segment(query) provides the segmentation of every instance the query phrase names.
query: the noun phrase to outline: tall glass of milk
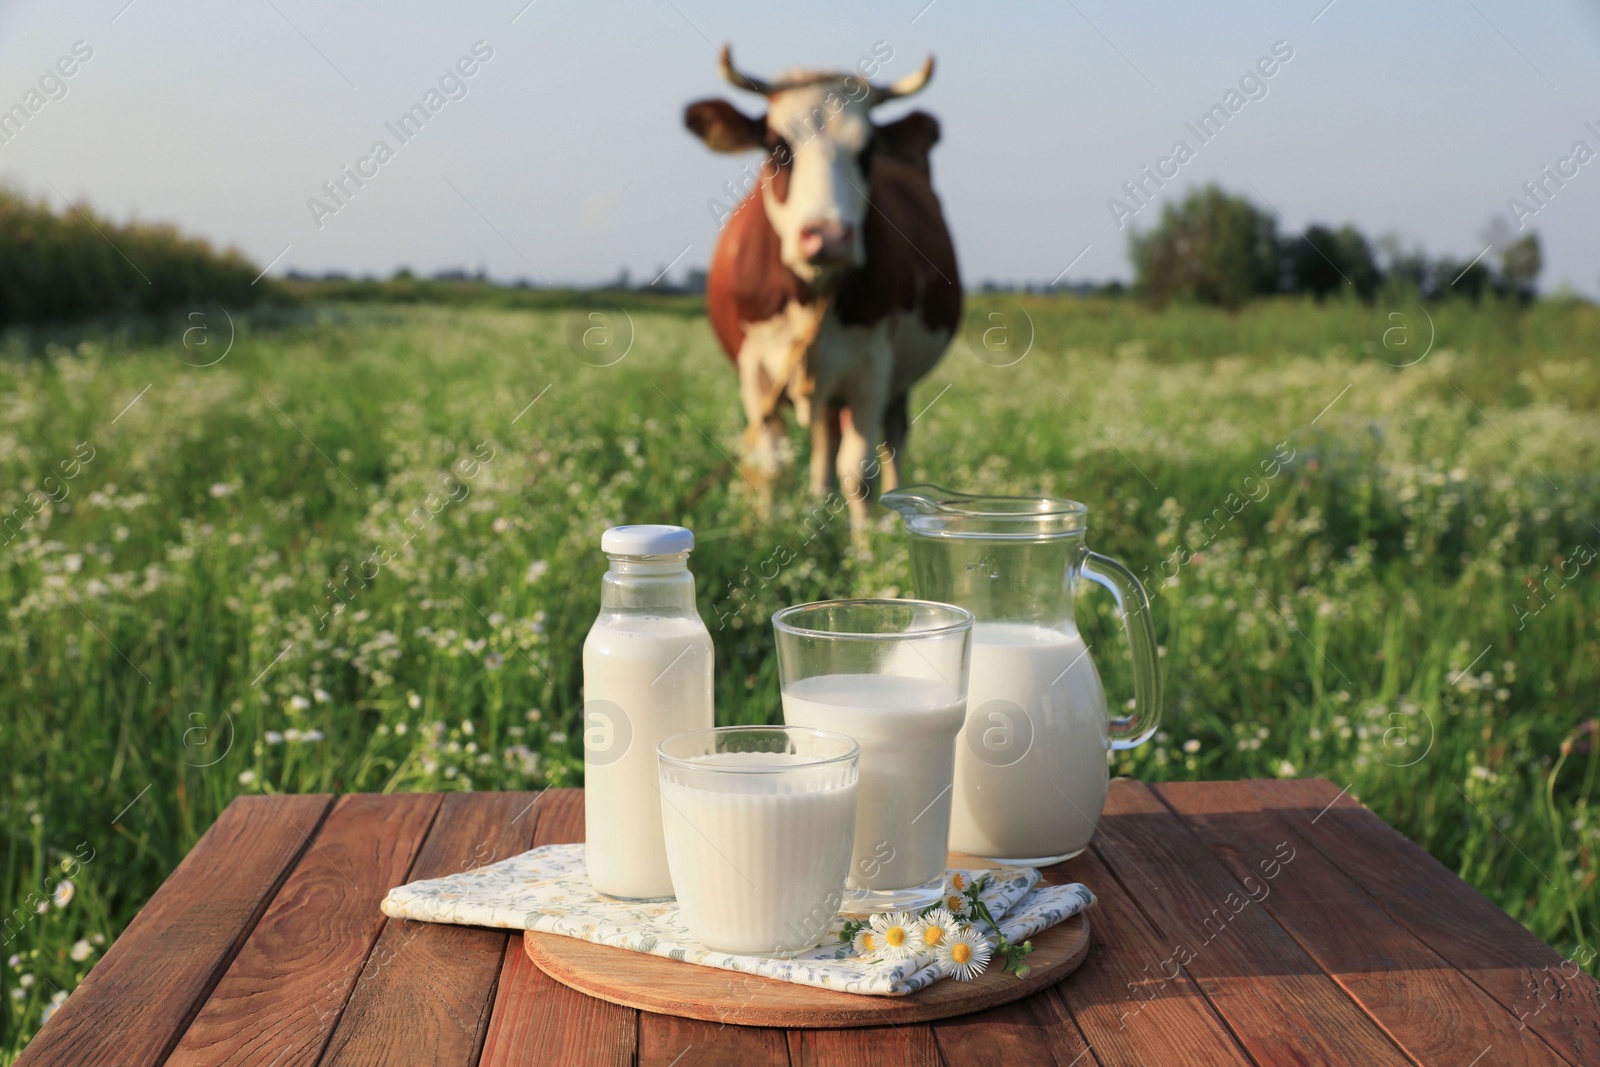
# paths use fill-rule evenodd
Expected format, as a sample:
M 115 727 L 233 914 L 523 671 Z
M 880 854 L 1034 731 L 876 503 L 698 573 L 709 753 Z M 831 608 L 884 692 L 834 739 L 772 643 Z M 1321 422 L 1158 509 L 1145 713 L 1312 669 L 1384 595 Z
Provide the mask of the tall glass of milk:
M 668 736 L 713 726 L 713 653 L 711 637 L 696 609 L 693 578 L 686 565 L 695 540 L 687 528 L 664 525 L 633 525 L 607 529 L 600 544 L 610 563 L 602 584 L 601 610 L 587 637 L 583 649 L 586 861 L 590 881 L 600 894 L 627 900 L 661 900 L 674 896 L 663 834 L 656 748 Z
M 860 745 L 859 785 L 851 868 L 842 912 L 850 915 L 922 907 L 940 900 L 946 866 L 956 737 L 965 722 L 972 615 L 961 607 L 927 601 L 860 598 L 787 607 L 774 616 L 785 723 L 846 734 Z
M 858 746 L 849 737 L 824 731 L 789 727 L 729 727 L 691 732 L 667 739 L 658 747 L 662 813 L 668 860 L 682 920 L 694 938 L 709 949 L 743 954 L 788 957 L 820 943 L 840 909 L 851 856 L 856 811 Z

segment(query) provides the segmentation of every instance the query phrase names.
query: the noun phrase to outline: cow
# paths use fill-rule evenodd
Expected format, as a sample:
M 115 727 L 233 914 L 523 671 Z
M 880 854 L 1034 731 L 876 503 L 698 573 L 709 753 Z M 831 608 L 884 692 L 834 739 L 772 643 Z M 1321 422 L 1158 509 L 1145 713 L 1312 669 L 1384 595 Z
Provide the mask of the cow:
M 721 74 L 732 86 L 766 96 L 767 112 L 752 118 L 721 98 L 696 101 L 685 108 L 685 125 L 716 152 L 765 152 L 754 186 L 727 219 L 708 269 L 707 310 L 714 333 L 737 367 L 746 425 L 742 466 L 751 483 L 765 486 L 791 459 L 784 408 L 789 403 L 811 434 L 810 487 L 819 496 L 841 489 L 856 529 L 865 525 L 875 481 L 885 491 L 900 483 L 909 426 L 909 389 L 938 363 L 960 324 L 962 292 L 953 244 L 930 179 L 929 153 L 941 134 L 936 118 L 919 110 L 882 126 L 871 122 L 872 108 L 920 92 L 932 76 L 932 56 L 915 72 L 883 86 L 843 72 L 797 71 L 771 82 L 738 71 L 726 45 L 721 52 Z

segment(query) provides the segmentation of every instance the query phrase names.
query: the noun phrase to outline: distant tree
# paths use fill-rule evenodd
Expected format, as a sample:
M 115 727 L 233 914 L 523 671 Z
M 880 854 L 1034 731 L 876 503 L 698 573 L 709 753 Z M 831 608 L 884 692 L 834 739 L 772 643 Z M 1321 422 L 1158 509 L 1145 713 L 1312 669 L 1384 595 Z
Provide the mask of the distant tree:
M 1538 234 L 1528 233 L 1500 251 L 1501 276 L 1511 291 L 1530 300 L 1536 293 L 1536 279 L 1542 268 L 1542 252 Z
M 1381 271 L 1387 285 L 1412 289 L 1419 295 L 1425 295 L 1427 288 L 1432 284 L 1433 267 L 1420 246 L 1407 247 L 1400 235 L 1391 232 L 1383 235 L 1376 241 L 1381 259 Z
M 1246 199 L 1225 193 L 1214 184 L 1189 193 L 1180 203 L 1164 205 L 1159 223 L 1147 233 L 1134 232 L 1130 237 L 1130 254 L 1135 269 L 1135 290 L 1157 304 L 1175 300 L 1191 300 L 1236 308 L 1253 297 L 1274 292 L 1279 287 L 1281 253 L 1274 218 Z
M 1313 294 L 1318 300 L 1343 288 L 1350 290 L 1363 299 L 1371 299 L 1384 279 L 1367 239 L 1351 225 L 1347 224 L 1336 230 L 1314 223 L 1299 237 L 1285 244 L 1283 286 L 1288 292 Z
M 1464 297 L 1476 302 L 1486 293 L 1496 288 L 1495 279 L 1490 269 L 1480 260 L 1466 261 L 1444 256 L 1433 264 L 1430 284 L 1423 290 L 1423 295 L 1430 299 L 1448 299 L 1452 297 Z
M 1524 300 L 1532 300 L 1536 294 L 1536 279 L 1542 268 L 1542 249 L 1537 233 L 1531 231 L 1519 236 L 1503 216 L 1496 215 L 1481 234 L 1483 240 L 1495 249 L 1498 266 L 1496 289 Z

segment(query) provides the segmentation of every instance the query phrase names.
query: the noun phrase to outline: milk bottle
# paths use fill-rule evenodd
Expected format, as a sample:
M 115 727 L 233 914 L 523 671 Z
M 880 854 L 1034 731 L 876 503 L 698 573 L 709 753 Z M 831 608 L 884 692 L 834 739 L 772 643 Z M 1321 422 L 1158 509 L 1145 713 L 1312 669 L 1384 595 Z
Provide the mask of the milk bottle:
M 631 900 L 666 899 L 673 895 L 664 842 L 656 753 L 658 744 L 670 735 L 713 727 L 713 642 L 695 606 L 693 577 L 686 566 L 694 535 L 684 527 L 636 524 L 608 529 L 600 543 L 611 564 L 603 579 L 601 611 L 587 637 L 583 650 L 586 823 L 586 865 L 593 887 L 604 895 Z

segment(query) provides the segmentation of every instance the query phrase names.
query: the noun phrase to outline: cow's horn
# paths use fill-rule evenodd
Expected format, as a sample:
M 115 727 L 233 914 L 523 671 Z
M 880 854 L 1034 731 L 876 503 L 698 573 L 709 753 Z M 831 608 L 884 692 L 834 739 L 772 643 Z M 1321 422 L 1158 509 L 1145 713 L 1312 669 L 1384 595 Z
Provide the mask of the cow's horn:
M 875 87 L 877 102 L 883 102 L 912 95 L 925 88 L 932 75 L 934 67 L 934 57 L 929 53 L 920 69 L 897 80 L 886 87 Z
M 752 77 L 734 67 L 731 56 L 731 44 L 726 44 L 721 48 L 720 68 L 722 76 L 733 86 L 764 95 L 771 95 L 778 91 L 778 87 L 763 80 Z

